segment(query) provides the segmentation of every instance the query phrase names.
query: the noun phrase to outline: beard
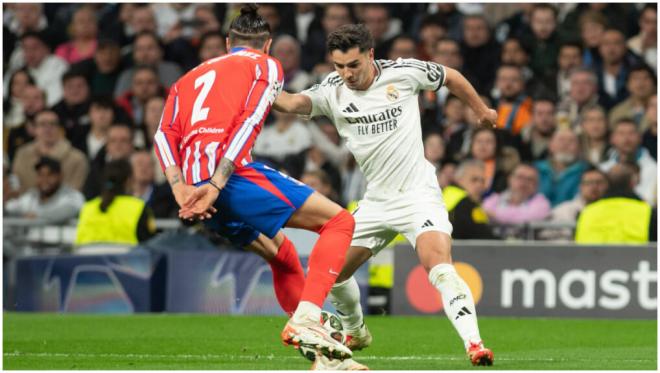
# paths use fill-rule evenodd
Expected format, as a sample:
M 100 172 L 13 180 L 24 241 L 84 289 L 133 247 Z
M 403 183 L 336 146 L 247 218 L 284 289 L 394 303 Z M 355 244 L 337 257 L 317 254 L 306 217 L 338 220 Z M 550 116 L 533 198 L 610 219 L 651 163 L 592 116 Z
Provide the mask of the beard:
M 567 165 L 572 163 L 577 159 L 576 155 L 569 153 L 557 153 L 553 155 L 553 158 L 556 162 Z

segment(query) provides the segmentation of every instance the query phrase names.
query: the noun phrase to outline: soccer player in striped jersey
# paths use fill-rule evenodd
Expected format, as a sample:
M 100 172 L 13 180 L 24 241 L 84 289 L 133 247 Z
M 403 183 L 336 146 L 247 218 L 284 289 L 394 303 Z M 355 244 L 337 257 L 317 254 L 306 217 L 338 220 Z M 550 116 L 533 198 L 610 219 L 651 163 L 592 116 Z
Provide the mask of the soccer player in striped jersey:
M 283 74 L 279 61 L 267 55 L 272 41 L 268 24 L 258 15 L 254 6 L 245 6 L 231 24 L 227 41 L 230 54 L 206 61 L 184 75 L 171 88 L 154 141 L 156 151 L 180 209 L 179 216 L 185 219 L 201 219 L 211 229 L 241 236 L 241 231 L 248 231 L 243 243 L 258 244 L 266 235 L 280 251 L 274 259 L 280 262 L 274 269 L 280 273 L 274 273 L 275 282 L 285 279 L 283 294 L 292 288 L 290 301 L 298 306 L 280 335 L 286 345 L 299 346 L 303 344 L 330 358 L 349 359 L 352 353 L 347 347 L 334 340 L 320 324 L 322 306 L 343 265 L 354 229 L 354 219 L 348 212 L 302 183 L 261 164 L 252 161 L 250 151 L 274 100 L 282 90 Z M 308 277 L 304 279 L 292 245 L 285 246 L 280 230 L 284 225 L 318 232 L 320 236 L 310 254 Z M 297 279 L 304 282 L 298 297 L 293 282 Z
M 457 71 L 435 63 L 409 59 L 399 59 L 395 61 L 374 60 L 373 37 L 363 25 L 344 25 L 328 35 L 327 46 L 336 69 L 323 82 L 299 94 L 281 94 L 275 102 L 275 110 L 310 116 L 324 115 L 332 120 L 358 163 L 368 182 L 366 194 L 354 213 L 356 224 L 354 236 L 342 271 L 330 294 L 330 300 L 335 306 L 349 337 L 347 344 L 351 349 L 360 349 L 370 345 L 372 338 L 364 324 L 359 301 L 359 288 L 352 275 L 358 267 L 386 246 L 399 233 L 403 234 L 415 249 L 431 283 L 440 291 L 445 312 L 462 339 L 469 358 L 474 365 L 492 365 L 493 353 L 484 346 L 480 336 L 473 297 L 467 285 L 454 268 L 451 257 L 451 227 L 432 164 L 424 158 L 418 97 L 421 90 L 437 90 L 444 86 L 470 106 L 479 117 L 482 125 L 493 126 L 497 118 L 496 112 L 485 105 L 469 82 Z

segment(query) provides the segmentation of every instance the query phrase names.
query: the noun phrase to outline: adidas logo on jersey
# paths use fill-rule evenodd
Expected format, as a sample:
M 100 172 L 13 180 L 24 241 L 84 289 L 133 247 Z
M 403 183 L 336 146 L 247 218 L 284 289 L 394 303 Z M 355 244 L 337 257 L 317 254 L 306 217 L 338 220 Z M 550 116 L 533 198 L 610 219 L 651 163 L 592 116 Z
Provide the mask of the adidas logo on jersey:
M 359 109 L 354 105 L 356 104 L 351 103 L 341 112 L 348 113 L 354 113 L 359 111 Z
M 430 220 L 426 220 L 422 226 L 422 228 L 424 228 L 434 226 L 434 225 Z

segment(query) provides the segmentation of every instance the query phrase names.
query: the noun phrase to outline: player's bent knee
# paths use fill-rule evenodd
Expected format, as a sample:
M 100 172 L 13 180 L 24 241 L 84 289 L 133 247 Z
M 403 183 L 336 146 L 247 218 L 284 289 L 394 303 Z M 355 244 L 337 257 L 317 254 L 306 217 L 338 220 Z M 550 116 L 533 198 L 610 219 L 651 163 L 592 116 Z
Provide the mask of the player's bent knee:
M 451 239 L 449 235 L 445 233 L 436 231 L 422 233 L 417 239 L 416 249 L 420 262 L 427 272 L 436 265 L 446 263 L 452 264 L 451 253 Z

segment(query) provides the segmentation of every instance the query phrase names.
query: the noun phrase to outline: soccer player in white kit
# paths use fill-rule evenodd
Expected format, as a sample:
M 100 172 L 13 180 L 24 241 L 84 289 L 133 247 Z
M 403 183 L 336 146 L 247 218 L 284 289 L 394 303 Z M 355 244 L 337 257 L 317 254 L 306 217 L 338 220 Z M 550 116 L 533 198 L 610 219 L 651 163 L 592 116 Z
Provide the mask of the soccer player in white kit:
M 382 249 L 399 233 L 403 234 L 415 249 L 421 263 L 428 273 L 430 282 L 440 291 L 446 314 L 463 340 L 469 358 L 474 365 L 492 365 L 493 353 L 484 346 L 479 333 L 474 302 L 470 289 L 453 267 L 451 257 L 451 226 L 432 164 L 425 159 L 422 139 L 418 95 L 421 90 L 437 90 L 444 85 L 472 108 L 479 117 L 481 125 L 492 126 L 497 118 L 496 112 L 485 105 L 469 82 L 457 71 L 438 64 L 414 59 L 374 60 L 373 38 L 363 25 L 344 25 L 328 36 L 327 45 L 336 71 L 328 75 L 323 82 L 299 94 L 282 93 L 275 102 L 276 110 L 312 116 L 326 115 L 335 125 L 358 163 L 368 182 L 366 193 L 354 213 L 356 225 L 354 235 L 342 271 L 330 293 L 330 300 L 335 307 L 349 336 L 348 347 L 355 350 L 369 346 L 372 338 L 363 321 L 358 285 L 352 275 L 358 267 Z

